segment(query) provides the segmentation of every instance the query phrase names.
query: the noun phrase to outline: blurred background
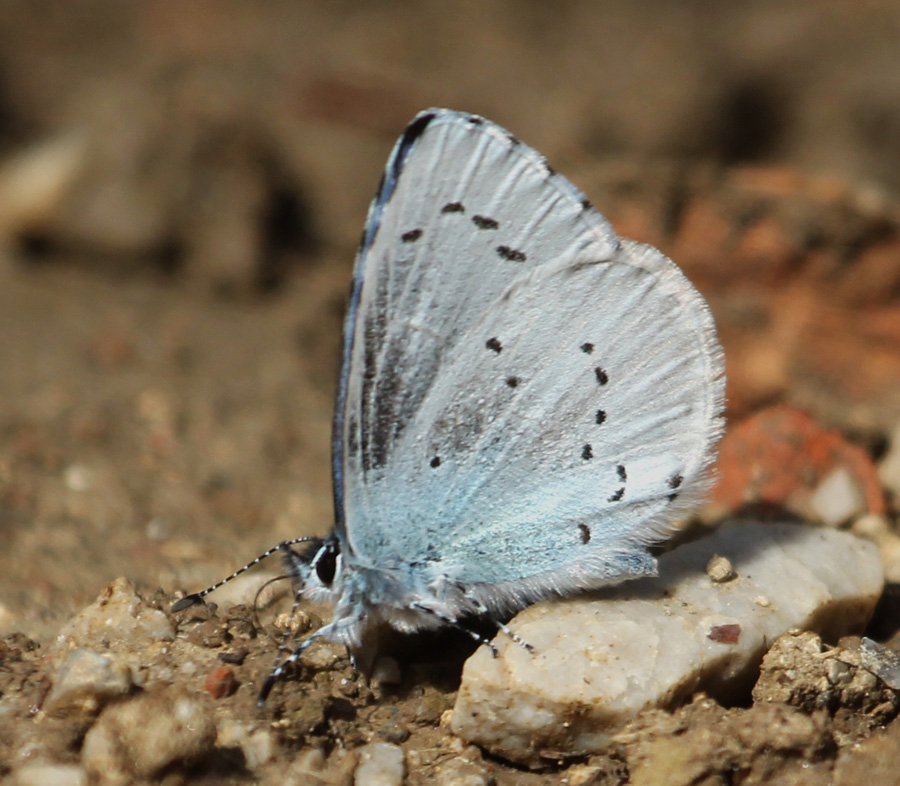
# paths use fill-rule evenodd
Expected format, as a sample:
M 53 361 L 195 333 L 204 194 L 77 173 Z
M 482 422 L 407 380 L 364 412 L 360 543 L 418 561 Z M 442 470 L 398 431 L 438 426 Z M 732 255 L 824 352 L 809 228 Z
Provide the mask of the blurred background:
M 730 417 L 735 420 L 777 401 L 799 405 L 875 453 L 885 450 L 900 413 L 900 241 L 896 193 L 900 183 L 900 6 L 897 2 L 648 0 L 511 0 L 388 2 L 212 1 L 0 0 L 0 630 L 44 636 L 118 574 L 166 590 L 203 587 L 283 538 L 327 530 L 331 523 L 329 433 L 340 327 L 356 241 L 390 146 L 417 110 L 441 105 L 487 115 L 542 152 L 586 193 L 622 235 L 653 243 L 673 257 L 710 300 L 727 351 Z

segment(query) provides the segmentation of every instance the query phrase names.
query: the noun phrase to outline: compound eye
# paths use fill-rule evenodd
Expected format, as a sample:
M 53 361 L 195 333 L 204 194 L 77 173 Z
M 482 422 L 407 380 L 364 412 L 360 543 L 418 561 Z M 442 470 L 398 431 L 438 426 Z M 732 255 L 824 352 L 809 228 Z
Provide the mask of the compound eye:
M 335 577 L 337 565 L 337 557 L 339 553 L 338 545 L 332 542 L 324 545 L 315 556 L 313 562 L 313 567 L 320 582 L 326 587 L 330 587 Z

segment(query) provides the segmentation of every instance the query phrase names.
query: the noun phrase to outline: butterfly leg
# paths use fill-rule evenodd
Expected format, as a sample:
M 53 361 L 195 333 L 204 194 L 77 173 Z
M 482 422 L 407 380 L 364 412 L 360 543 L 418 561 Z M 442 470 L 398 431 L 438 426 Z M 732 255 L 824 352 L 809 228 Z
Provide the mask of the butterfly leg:
M 412 608 L 419 611 L 432 615 L 448 626 L 455 628 L 467 634 L 480 644 L 487 646 L 491 651 L 493 657 L 497 657 L 499 653 L 497 649 L 491 641 L 476 631 L 462 624 L 457 620 L 448 616 L 425 604 L 419 603 L 412 603 Z
M 275 666 L 266 678 L 259 693 L 257 700 L 257 706 L 262 707 L 275 684 L 282 676 L 290 665 L 298 662 L 303 652 L 315 641 L 319 638 L 318 632 L 312 635 L 300 644 L 290 655 Z
M 535 648 L 510 629 L 507 625 L 500 621 L 492 619 L 492 623 L 502 632 L 514 642 L 533 655 Z M 489 616 L 489 611 L 480 600 L 469 595 L 465 596 L 472 602 L 478 614 Z

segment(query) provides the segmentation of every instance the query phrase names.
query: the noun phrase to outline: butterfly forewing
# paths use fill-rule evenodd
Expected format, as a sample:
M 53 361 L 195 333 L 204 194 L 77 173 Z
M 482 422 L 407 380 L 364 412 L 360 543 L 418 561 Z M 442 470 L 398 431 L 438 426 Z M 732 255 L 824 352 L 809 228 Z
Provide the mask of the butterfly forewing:
M 607 223 L 562 176 L 553 174 L 537 153 L 489 122 L 445 110 L 432 110 L 433 118 L 395 150 L 380 197 L 370 213 L 369 240 L 357 265 L 358 292 L 345 361 L 346 394 L 339 406 L 344 429 L 339 435 L 346 539 L 360 560 L 388 567 L 415 565 L 466 584 L 507 585 L 541 575 L 540 587 L 591 586 L 623 574 L 648 570 L 640 546 L 660 536 L 681 503 L 699 492 L 721 427 L 722 359 L 711 318 L 701 298 L 674 265 L 656 250 L 619 241 Z
M 543 232 L 550 242 L 532 245 L 532 254 L 524 259 L 518 247 L 547 224 L 559 225 L 560 217 L 574 229 L 581 207 L 559 191 L 545 188 L 548 173 L 542 158 L 503 130 L 479 118 L 442 110 L 431 110 L 415 120 L 398 143 L 387 166 L 382 188 L 372 207 L 356 271 L 356 292 L 346 327 L 343 401 L 338 401 L 339 432 L 336 436 L 336 474 L 346 488 L 348 510 L 365 503 L 365 487 L 382 475 L 395 442 L 427 394 L 445 353 L 488 307 L 513 276 L 552 259 L 561 250 L 558 240 Z M 606 253 L 611 253 L 616 238 L 605 224 Z M 567 235 L 571 243 L 585 242 L 574 230 Z M 502 224 L 493 214 L 505 215 Z

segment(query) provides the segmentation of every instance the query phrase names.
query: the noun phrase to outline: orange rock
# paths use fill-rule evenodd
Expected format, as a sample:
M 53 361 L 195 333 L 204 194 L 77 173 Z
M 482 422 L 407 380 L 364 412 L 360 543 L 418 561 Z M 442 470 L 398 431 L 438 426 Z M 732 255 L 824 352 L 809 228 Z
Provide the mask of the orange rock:
M 810 515 L 810 499 L 821 482 L 838 469 L 844 470 L 858 488 L 867 513 L 885 513 L 885 499 L 873 462 L 863 449 L 850 443 L 837 432 L 826 429 L 802 411 L 785 405 L 779 405 L 764 410 L 750 417 L 729 431 L 722 442 L 718 466 L 719 481 L 714 493 L 714 505 L 729 512 L 748 506 L 787 510 L 802 516 Z
M 226 665 L 219 665 L 208 674 L 205 683 L 205 690 L 216 699 L 224 698 L 232 694 L 237 688 L 239 684 L 233 669 Z

